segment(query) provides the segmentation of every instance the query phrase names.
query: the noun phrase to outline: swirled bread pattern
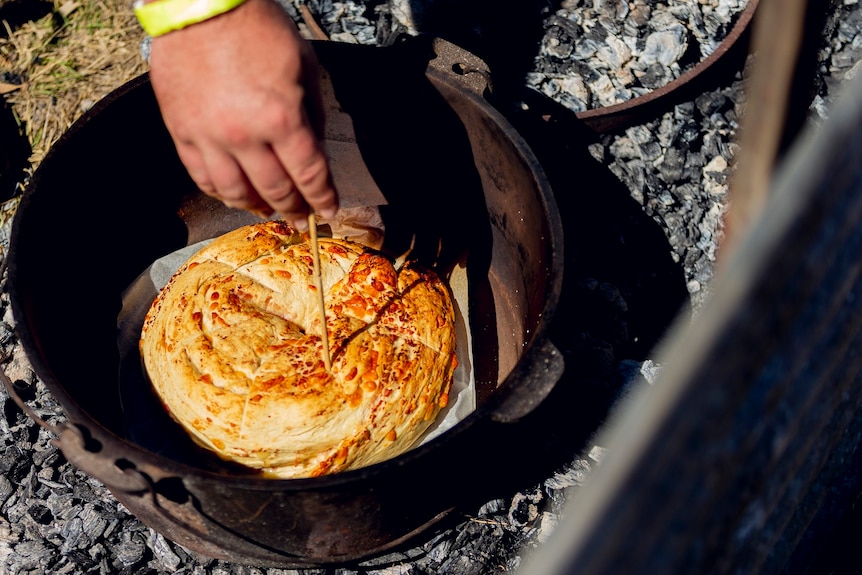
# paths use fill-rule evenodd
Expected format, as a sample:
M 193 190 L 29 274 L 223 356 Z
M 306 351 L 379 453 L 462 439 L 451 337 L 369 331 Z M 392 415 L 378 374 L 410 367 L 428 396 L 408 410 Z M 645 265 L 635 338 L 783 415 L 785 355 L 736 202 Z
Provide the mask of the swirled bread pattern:
M 321 272 L 332 365 L 331 372 L 325 369 L 318 294 L 315 287 L 313 258 L 308 238 L 280 221 L 250 225 L 221 236 L 192 256 L 161 290 L 145 318 L 140 345 L 145 370 L 167 411 L 198 443 L 221 457 L 278 478 L 311 477 L 370 465 L 408 450 L 434 421 L 440 409 L 446 405 L 456 363 L 454 310 L 449 290 L 435 273 L 407 264 L 397 270 L 387 258 L 350 241 L 319 237 Z

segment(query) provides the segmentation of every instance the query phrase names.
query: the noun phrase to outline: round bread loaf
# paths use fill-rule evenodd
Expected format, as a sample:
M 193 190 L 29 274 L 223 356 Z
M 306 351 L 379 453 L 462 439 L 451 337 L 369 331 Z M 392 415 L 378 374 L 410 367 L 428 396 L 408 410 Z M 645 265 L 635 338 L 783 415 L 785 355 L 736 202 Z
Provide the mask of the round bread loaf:
M 435 273 L 406 263 L 398 270 L 387 257 L 349 241 L 319 237 L 321 272 L 332 366 L 329 372 L 324 366 L 322 332 L 309 237 L 276 220 L 240 228 L 216 239 L 191 257 L 160 292 L 145 318 L 140 345 L 145 370 L 167 411 L 198 443 L 223 458 L 280 478 L 311 477 L 372 464 L 406 451 L 427 430 L 446 403 L 456 363 L 454 310 L 449 290 Z

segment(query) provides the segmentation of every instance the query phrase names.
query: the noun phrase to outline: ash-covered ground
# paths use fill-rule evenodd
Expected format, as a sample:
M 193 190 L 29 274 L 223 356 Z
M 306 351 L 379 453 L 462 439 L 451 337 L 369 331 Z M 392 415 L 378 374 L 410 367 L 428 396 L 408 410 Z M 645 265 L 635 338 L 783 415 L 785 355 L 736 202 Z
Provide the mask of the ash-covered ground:
M 696 310 L 708 300 L 725 208 L 728 181 L 738 149 L 734 142 L 744 104 L 742 72 L 717 79 L 714 87 L 662 113 L 614 134 L 571 133 L 570 142 L 535 142 L 554 164 L 549 171 L 565 191 L 557 191 L 567 228 L 567 272 L 562 312 L 589 309 L 567 333 L 561 348 L 582 387 L 598 398 L 597 407 L 609 408 L 630 381 L 654 381 L 661 369 L 650 360 L 650 350 L 677 312 Z M 360 564 L 329 569 L 297 570 L 255 567 L 206 558 L 173 543 L 148 528 L 117 503 L 100 482 L 76 471 L 50 443 L 51 435 L 29 418 L 0 390 L 0 572 L 12 575 L 53 573 L 144 574 L 370 574 L 476 574 L 517 572 L 525 557 L 552 536 L 569 495 L 585 481 L 604 450 L 584 434 L 553 473 L 520 490 L 459 511 L 456 519 L 413 540 L 404 550 Z M 539 20 L 522 19 L 522 14 L 493 14 L 498 3 L 479 1 L 475 8 L 453 12 L 452 2 L 437 0 L 423 13 L 407 1 L 331 2 L 327 0 L 307 3 L 333 41 L 388 45 L 401 34 L 435 31 L 478 53 L 500 74 L 499 89 L 512 110 L 505 110 L 529 132 L 530 122 L 516 111 L 523 90 L 532 90 L 573 112 L 656 87 L 716 47 L 742 5 L 731 0 L 710 2 L 527 2 Z M 826 118 L 843 81 L 856 73 L 862 54 L 862 9 L 855 0 L 831 3 L 818 58 L 810 120 L 814 124 Z M 48 422 L 62 422 L 63 412 L 32 371 L 16 337 L 6 292 L 1 298 L 0 349 L 4 369 L 24 399 Z M 522 53 L 525 43 L 510 34 L 522 28 L 535 50 Z M 641 22 L 646 29 L 663 31 L 653 36 L 637 31 Z M 486 47 L 497 42 L 507 45 L 497 53 Z M 602 412 L 588 424 L 600 426 Z M 511 453 L 513 467 L 518 465 L 519 453 Z M 300 21 L 296 5 L 287 5 Z M 562 145 L 560 154 L 549 148 Z

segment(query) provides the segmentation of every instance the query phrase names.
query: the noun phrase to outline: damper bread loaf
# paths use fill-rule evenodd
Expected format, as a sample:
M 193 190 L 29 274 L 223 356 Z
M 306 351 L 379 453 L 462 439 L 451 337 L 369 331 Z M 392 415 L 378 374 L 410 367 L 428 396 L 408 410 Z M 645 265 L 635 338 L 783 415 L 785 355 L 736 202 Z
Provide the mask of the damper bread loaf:
M 435 273 L 407 263 L 398 270 L 388 258 L 355 242 L 319 237 L 320 263 L 332 367 L 326 371 L 313 259 L 308 238 L 279 220 L 243 227 L 213 240 L 188 260 L 159 293 L 145 318 L 139 347 L 145 370 L 165 408 L 196 442 L 225 459 L 279 478 L 311 477 L 369 465 L 405 452 L 428 429 L 447 402 L 456 362 L 455 316 L 449 289 Z

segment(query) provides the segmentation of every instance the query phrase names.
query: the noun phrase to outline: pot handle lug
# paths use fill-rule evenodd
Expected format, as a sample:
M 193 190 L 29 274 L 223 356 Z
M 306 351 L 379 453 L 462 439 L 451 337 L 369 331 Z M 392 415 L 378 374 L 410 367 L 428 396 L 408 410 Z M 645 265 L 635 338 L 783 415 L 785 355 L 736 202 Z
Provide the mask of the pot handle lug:
M 433 70 L 446 76 L 453 77 L 460 83 L 464 85 L 479 96 L 484 97 L 486 91 L 493 92 L 493 87 L 489 67 L 482 59 L 451 43 L 436 37 L 433 41 L 433 50 L 437 57 L 429 62 L 428 67 Z
M 97 478 L 107 487 L 112 490 L 117 490 L 131 494 L 138 494 L 147 492 L 152 490 L 151 481 L 138 471 L 133 463 L 124 459 L 111 457 L 102 452 L 102 445 L 90 436 L 82 426 L 68 423 L 64 423 L 59 429 L 58 437 L 51 440 L 52 444 L 59 448 L 68 461 L 77 468 L 88 475 Z
M 102 443 L 95 439 L 84 426 L 65 422 L 59 425 L 52 425 L 41 418 L 21 397 L 16 390 L 14 384 L 4 370 L 0 369 L 0 378 L 9 396 L 27 416 L 41 427 L 57 436 L 50 442 L 60 450 L 69 462 L 83 472 L 98 479 L 109 489 L 121 490 L 130 494 L 151 491 L 151 481 L 141 474 L 130 461 L 120 458 L 113 458 L 101 453 L 103 449 Z
M 539 346 L 535 347 L 523 357 L 514 370 L 508 377 L 504 385 L 511 385 L 510 391 L 492 408 L 491 421 L 503 423 L 512 423 L 532 412 L 549 394 L 562 376 L 565 368 L 564 358 L 558 349 L 549 340 L 544 340 Z M 514 386 L 510 382 L 517 382 Z
M 98 440 L 94 439 L 85 427 L 67 422 L 57 425 L 52 425 L 42 419 L 21 397 L 15 389 L 14 384 L 6 373 L 0 368 L 0 378 L 10 398 L 37 424 L 57 436 L 50 442 L 60 450 L 69 462 L 85 473 L 100 480 L 110 489 L 116 489 L 131 493 L 140 493 L 152 490 L 150 481 L 137 471 L 132 463 L 123 459 L 115 459 L 100 453 L 102 446 Z

